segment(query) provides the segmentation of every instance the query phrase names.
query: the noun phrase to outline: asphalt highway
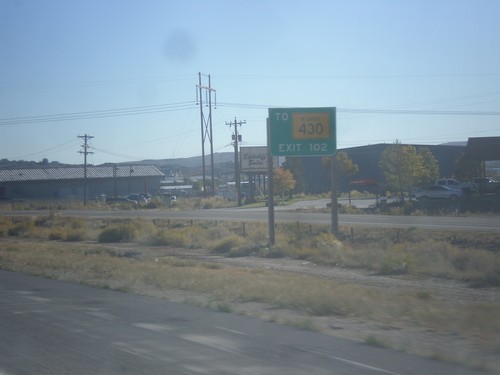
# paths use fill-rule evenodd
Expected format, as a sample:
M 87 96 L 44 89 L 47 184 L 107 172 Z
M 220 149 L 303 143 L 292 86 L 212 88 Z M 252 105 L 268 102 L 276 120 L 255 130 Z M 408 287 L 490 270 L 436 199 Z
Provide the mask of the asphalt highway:
M 367 214 L 363 215 L 339 214 L 339 225 L 355 227 L 359 226 L 397 228 L 431 228 L 445 230 L 500 231 L 500 216 L 399 216 Z M 267 208 L 246 208 L 241 208 L 193 210 L 172 210 L 166 209 L 144 210 L 65 210 L 53 211 L 60 215 L 101 219 L 112 218 L 135 218 L 139 217 L 153 219 L 169 219 L 237 221 L 267 221 L 268 217 Z M 309 208 L 306 202 L 292 207 L 286 206 L 275 208 L 275 222 L 297 222 L 311 224 L 320 224 L 329 225 L 331 221 L 331 214 L 313 213 L 299 210 L 303 208 Z M 42 210 L 35 210 L 31 211 L 1 211 L 2 216 L 29 216 L 48 215 L 50 211 Z
M 292 375 L 296 374 L 375 375 L 478 375 L 486 373 L 443 362 L 427 359 L 320 334 L 228 313 L 219 312 L 147 297 L 35 277 L 0 270 L 0 375 L 117 374 L 179 374 Z

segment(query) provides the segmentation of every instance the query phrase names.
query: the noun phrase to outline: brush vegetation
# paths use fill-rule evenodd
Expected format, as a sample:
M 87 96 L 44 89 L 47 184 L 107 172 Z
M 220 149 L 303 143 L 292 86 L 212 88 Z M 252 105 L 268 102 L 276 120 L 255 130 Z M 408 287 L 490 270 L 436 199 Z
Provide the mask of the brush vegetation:
M 328 228 L 291 224 L 278 225 L 275 245 L 269 248 L 268 243 L 267 225 L 260 223 L 229 223 L 156 220 L 135 219 L 91 220 L 63 217 L 53 214 L 49 216 L 0 218 L 0 237 L 72 242 L 93 241 L 100 243 L 133 243 L 150 246 L 171 246 L 183 248 L 209 248 L 213 253 L 231 257 L 252 256 L 275 258 L 286 257 L 308 261 L 321 265 L 368 270 L 381 275 L 408 275 L 459 280 L 476 287 L 500 286 L 500 233 L 449 232 L 420 229 L 379 229 L 360 228 L 341 231 L 338 239 L 328 232 Z
M 390 326 L 404 320 L 413 326 L 432 331 L 451 332 L 459 336 L 471 338 L 481 349 L 490 352 L 499 352 L 500 305 L 486 302 L 442 301 L 427 290 L 405 291 L 337 281 L 324 278 L 256 269 L 229 268 L 213 262 L 189 259 L 190 249 L 208 249 L 216 257 L 237 257 L 244 256 L 299 259 L 319 265 L 363 270 L 382 275 L 403 275 L 420 278 L 449 279 L 467 283 L 475 287 L 498 287 L 500 283 L 500 233 L 449 232 L 418 229 L 396 229 L 342 228 L 339 238 L 331 235 L 326 227 L 295 224 L 277 225 L 275 246 L 267 246 L 267 225 L 260 223 L 229 223 L 134 219 L 92 220 L 64 217 L 53 214 L 49 216 L 0 218 L 0 269 L 31 273 L 47 277 L 134 292 L 144 292 L 143 286 L 156 290 L 179 290 L 207 295 L 216 302 L 208 305 L 220 311 L 233 312 L 232 303 L 263 303 L 277 309 L 290 309 L 310 317 L 354 317 Z M 369 345 L 388 346 L 379 336 L 368 336 L 365 341 Z M 182 249 L 184 260 L 172 254 L 172 249 Z M 317 329 L 309 319 L 304 318 L 302 326 Z

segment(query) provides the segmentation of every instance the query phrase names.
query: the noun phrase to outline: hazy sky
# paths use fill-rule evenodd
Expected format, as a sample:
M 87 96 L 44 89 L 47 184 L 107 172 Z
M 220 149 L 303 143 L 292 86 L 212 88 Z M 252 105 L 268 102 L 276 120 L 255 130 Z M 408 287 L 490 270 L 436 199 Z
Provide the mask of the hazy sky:
M 340 1 L 250 0 L 84 0 L 0 0 L 0 159 L 40 161 L 44 158 L 67 163 L 83 162 L 78 135 L 90 134 L 93 154 L 89 156 L 89 163 L 120 162 L 147 159 L 167 159 L 201 155 L 200 108 L 195 104 L 199 72 L 211 76 L 211 83 L 217 94 L 217 108 L 213 110 L 214 152 L 232 151 L 231 130 L 225 123 L 235 119 L 247 121 L 239 130 L 243 138 L 243 146 L 262 146 L 266 144 L 265 125 L 269 107 L 337 107 L 337 148 L 396 141 L 417 144 L 436 144 L 452 141 L 466 141 L 468 137 L 500 136 L 500 0 L 365 0 Z

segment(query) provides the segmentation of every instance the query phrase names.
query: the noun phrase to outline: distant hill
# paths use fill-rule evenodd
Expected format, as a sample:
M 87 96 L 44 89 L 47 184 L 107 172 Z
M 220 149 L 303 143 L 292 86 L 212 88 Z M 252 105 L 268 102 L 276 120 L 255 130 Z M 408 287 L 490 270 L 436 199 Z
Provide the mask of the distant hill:
M 120 165 L 124 166 L 133 165 L 152 165 L 156 167 L 167 176 L 178 175 L 187 177 L 202 175 L 203 171 L 202 156 L 195 156 L 195 157 L 172 159 L 146 160 L 117 163 L 103 163 L 98 166 L 107 166 Z M 55 161 L 49 162 L 46 158 L 39 162 L 31 161 L 16 160 L 0 159 L 0 169 L 25 169 L 48 168 L 84 166 L 81 164 L 66 164 Z M 217 176 L 224 176 L 234 174 L 234 154 L 231 152 L 225 152 L 221 153 L 214 153 L 213 157 L 214 163 L 214 174 Z M 210 155 L 205 155 L 205 172 L 211 175 L 211 159 Z
M 449 142 L 441 144 L 439 145 L 446 146 L 467 146 L 467 141 L 460 141 L 458 142 Z
M 203 162 L 201 156 L 195 156 L 195 157 L 171 159 L 152 159 L 123 163 L 106 163 L 101 165 L 112 165 L 116 164 L 121 165 L 153 165 L 168 176 L 176 174 L 181 175 L 186 177 L 200 175 L 203 173 Z M 222 176 L 234 174 L 234 154 L 231 152 L 226 152 L 222 153 L 214 153 L 213 157 L 214 163 L 214 174 L 217 176 Z M 205 171 L 207 174 L 211 174 L 211 159 L 210 155 L 205 155 Z
M 47 159 L 43 159 L 43 160 L 39 162 L 31 161 L 18 160 L 0 159 L 0 169 L 25 169 L 48 168 L 54 168 L 68 166 L 73 166 L 75 165 L 64 164 L 57 161 L 53 161 L 49 162 Z

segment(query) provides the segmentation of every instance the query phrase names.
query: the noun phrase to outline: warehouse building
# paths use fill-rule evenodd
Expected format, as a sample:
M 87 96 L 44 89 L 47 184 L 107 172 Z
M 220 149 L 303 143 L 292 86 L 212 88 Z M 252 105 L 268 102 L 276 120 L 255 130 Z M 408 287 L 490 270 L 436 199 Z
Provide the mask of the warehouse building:
M 160 192 L 160 182 L 165 176 L 155 166 L 139 165 L 109 165 L 107 166 L 87 166 L 86 175 L 83 166 L 76 167 L 22 169 L 14 169 L 0 170 L 0 199 L 82 199 L 86 189 L 88 199 L 92 199 L 105 196 L 121 196 L 141 192 L 155 194 Z

